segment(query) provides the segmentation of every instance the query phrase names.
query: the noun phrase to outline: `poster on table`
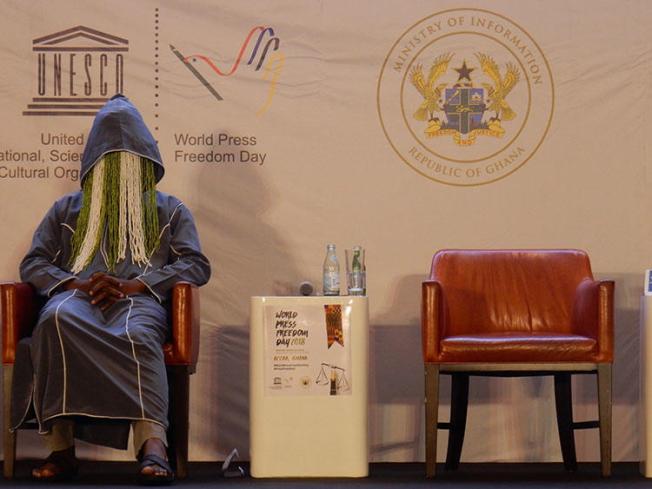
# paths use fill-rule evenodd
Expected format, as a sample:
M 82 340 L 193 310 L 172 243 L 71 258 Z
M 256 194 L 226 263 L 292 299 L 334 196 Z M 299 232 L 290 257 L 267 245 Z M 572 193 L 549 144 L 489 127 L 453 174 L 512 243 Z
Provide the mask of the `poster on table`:
M 352 391 L 351 377 L 350 316 L 350 308 L 339 304 L 323 304 L 295 306 L 291 308 L 270 304 L 265 307 L 264 316 L 265 340 L 265 395 L 301 396 L 305 395 L 314 396 L 350 395 Z

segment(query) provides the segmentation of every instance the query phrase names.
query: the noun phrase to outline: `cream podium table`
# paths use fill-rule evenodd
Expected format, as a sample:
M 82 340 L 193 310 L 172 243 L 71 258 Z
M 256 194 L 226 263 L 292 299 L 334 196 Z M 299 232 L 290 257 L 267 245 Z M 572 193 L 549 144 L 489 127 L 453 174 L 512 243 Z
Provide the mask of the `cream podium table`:
M 641 473 L 646 477 L 652 477 L 652 296 L 643 296 L 641 299 L 641 318 L 640 333 L 641 337 L 640 346 L 640 377 L 641 381 L 640 390 L 640 434 L 641 461 L 640 465 Z
M 348 296 L 311 296 L 307 297 L 251 297 L 250 349 L 250 469 L 252 477 L 364 477 L 368 475 L 368 297 Z

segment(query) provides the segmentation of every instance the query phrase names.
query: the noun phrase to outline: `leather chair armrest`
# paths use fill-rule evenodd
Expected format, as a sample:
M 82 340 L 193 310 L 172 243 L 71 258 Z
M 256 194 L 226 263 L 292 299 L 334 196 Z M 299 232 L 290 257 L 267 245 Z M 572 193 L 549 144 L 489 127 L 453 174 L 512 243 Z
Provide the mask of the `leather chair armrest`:
M 16 347 L 19 340 L 30 335 L 37 321 L 39 312 L 42 304 L 32 286 L 28 283 L 7 282 L 0 284 L 0 302 L 2 309 L 2 358 L 3 364 L 14 364 Z
M 440 341 L 442 336 L 443 322 L 443 309 L 442 288 L 440 282 L 430 280 L 422 282 L 422 308 L 421 312 L 422 342 L 423 356 L 424 362 L 434 362 L 438 361 L 440 352 Z
M 596 339 L 598 345 L 597 362 L 613 362 L 614 336 L 614 291 L 615 285 L 613 281 L 602 281 L 584 280 L 578 286 L 576 294 L 573 312 L 573 330 L 578 334 Z
M 166 365 L 183 365 L 191 367 L 191 371 L 194 371 L 198 360 L 200 327 L 199 300 L 199 288 L 193 284 L 185 282 L 179 282 L 173 287 L 171 302 L 171 320 L 172 330 L 171 349 L 165 351 Z

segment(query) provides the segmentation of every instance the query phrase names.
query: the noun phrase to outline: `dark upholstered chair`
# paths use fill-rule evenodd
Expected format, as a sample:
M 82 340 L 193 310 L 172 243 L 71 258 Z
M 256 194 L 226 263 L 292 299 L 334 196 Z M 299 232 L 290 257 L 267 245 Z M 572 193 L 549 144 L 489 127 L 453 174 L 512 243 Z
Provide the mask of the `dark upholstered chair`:
M 461 455 L 467 412 L 469 375 L 509 376 L 552 375 L 554 379 L 557 419 L 563 459 L 566 470 L 576 470 L 574 429 L 599 428 L 602 475 L 609 476 L 611 469 L 611 377 L 613 357 L 613 281 L 594 281 L 586 252 L 575 250 L 443 250 L 434 255 L 429 280 L 422 283 L 422 341 L 425 373 L 426 419 L 426 475 L 434 478 L 436 463 L 437 429 L 449 429 L 446 469 L 457 469 Z M 571 395 L 571 374 L 597 374 L 599 421 L 573 422 Z M 438 423 L 439 374 L 452 375 L 451 414 L 449 423 Z
M 170 460 L 175 468 L 177 477 L 182 479 L 187 476 L 189 413 L 189 375 L 195 372 L 199 348 L 199 296 L 197 287 L 188 283 L 178 283 L 173 289 L 170 305 L 169 321 L 172 331 L 170 341 L 164 345 L 164 351 L 169 383 L 170 403 L 169 415 L 170 427 L 168 431 Z M 3 368 L 4 392 L 4 419 L 3 434 L 4 456 L 3 474 L 5 478 L 13 478 L 16 450 L 16 434 L 9 431 L 11 416 L 12 377 L 17 343 L 20 339 L 30 335 L 38 317 L 41 301 L 29 284 L 23 283 L 2 283 L 0 287 L 0 303 L 2 308 Z

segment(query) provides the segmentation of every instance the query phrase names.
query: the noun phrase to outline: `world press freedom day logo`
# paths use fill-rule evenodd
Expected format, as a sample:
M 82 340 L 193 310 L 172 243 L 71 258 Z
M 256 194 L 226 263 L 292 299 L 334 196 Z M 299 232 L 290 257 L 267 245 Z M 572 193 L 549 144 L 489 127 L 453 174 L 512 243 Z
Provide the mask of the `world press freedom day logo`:
M 285 54 L 279 50 L 280 40 L 272 27 L 260 25 L 251 28 L 235 56 L 235 60 L 229 68 L 220 68 L 217 62 L 208 55 L 197 53 L 185 56 L 177 47 L 170 45 L 170 49 L 179 60 L 192 74 L 214 97 L 218 101 L 224 100 L 217 87 L 220 78 L 226 78 L 236 74 L 241 66 L 247 66 L 255 72 L 262 72 L 262 79 L 268 84 L 265 100 L 257 109 L 256 114 L 260 117 L 268 111 L 272 103 L 285 62 Z M 209 73 L 204 73 L 194 65 L 198 61 Z
M 490 183 L 508 176 L 526 163 L 542 144 L 550 125 L 554 108 L 554 89 L 551 71 L 543 53 L 532 37 L 522 28 L 504 16 L 481 9 L 451 9 L 434 14 L 419 21 L 404 32 L 391 48 L 382 67 L 377 88 L 377 105 L 382 128 L 390 144 L 399 157 L 415 171 L 432 180 L 451 185 L 472 186 Z

